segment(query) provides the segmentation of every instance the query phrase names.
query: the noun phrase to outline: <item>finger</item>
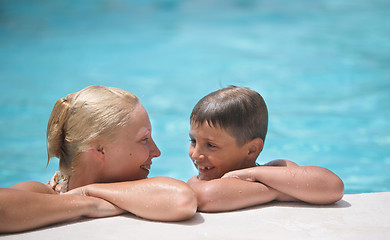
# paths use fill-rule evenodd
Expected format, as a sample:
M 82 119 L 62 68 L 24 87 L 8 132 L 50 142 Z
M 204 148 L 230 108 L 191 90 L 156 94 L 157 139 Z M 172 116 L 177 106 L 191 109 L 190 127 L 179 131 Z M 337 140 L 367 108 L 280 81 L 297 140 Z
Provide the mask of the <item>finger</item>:
M 241 178 L 237 175 L 233 173 L 227 173 L 223 175 L 222 178 L 234 178 L 239 179 Z

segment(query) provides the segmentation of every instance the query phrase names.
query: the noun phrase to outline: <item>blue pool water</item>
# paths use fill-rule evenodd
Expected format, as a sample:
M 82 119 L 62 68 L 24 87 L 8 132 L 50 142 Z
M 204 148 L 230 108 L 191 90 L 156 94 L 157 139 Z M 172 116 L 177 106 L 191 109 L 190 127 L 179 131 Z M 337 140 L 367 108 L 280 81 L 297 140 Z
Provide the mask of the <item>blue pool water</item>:
M 153 127 L 153 135 L 163 154 L 154 161 L 150 176 L 164 175 L 186 180 L 196 173 L 187 154 L 188 145 L 189 115 L 196 102 L 207 93 L 231 84 L 247 86 L 260 92 L 268 104 L 270 117 L 269 132 L 265 147 L 259 158 L 260 164 L 278 158 L 290 159 L 301 165 L 316 165 L 328 168 L 344 179 L 347 193 L 390 191 L 390 20 L 390 2 L 385 0 L 298 0 L 294 1 L 274 0 L 218 0 L 158 0 L 126 1 L 122 0 L 58 1 L 0 0 L 0 187 L 7 187 L 24 180 L 48 181 L 57 167 L 58 161 L 53 160 L 46 169 L 45 131 L 48 117 L 56 99 L 94 84 L 120 87 L 138 95 L 149 113 Z

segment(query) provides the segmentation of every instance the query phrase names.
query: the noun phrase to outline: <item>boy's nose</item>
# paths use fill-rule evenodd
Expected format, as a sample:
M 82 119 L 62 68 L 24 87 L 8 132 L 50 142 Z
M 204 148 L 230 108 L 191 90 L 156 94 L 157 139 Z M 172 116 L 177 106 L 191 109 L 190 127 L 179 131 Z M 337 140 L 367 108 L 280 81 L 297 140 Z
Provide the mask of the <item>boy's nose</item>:
M 192 151 L 190 151 L 190 156 L 193 160 L 200 161 L 204 160 L 205 157 L 203 153 L 202 155 L 201 149 L 197 146 L 196 146 L 192 148 Z

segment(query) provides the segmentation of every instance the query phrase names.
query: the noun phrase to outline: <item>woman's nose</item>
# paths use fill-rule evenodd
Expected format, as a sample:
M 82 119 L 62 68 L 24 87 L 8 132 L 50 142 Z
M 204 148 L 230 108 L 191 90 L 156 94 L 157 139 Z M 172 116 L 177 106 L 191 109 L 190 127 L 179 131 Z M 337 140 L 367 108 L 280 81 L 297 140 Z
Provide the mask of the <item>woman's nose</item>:
M 150 156 L 153 157 L 158 157 L 162 154 L 161 153 L 155 142 L 152 140 L 151 139 L 152 144 L 151 145 Z

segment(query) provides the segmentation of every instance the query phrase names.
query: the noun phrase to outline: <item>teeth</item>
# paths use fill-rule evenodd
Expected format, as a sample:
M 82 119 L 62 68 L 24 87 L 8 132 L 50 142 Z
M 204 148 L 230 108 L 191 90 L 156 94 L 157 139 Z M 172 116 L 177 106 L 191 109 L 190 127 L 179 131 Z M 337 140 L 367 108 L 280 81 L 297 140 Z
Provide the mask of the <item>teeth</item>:
M 201 170 L 208 170 L 212 168 L 212 167 L 199 166 L 197 167 Z

